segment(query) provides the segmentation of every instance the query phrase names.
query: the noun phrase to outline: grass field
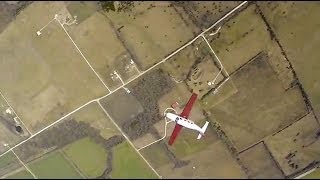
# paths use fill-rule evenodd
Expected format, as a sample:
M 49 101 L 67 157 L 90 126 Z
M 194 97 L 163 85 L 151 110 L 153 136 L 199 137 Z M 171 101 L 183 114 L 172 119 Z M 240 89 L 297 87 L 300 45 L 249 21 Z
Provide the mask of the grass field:
M 21 163 L 18 160 L 15 155 L 11 152 L 8 153 L 4 155 L 5 156 L 0 157 L 0 177 L 20 167 L 22 167 Z
M 201 42 L 201 38 L 198 38 L 195 42 L 185 48 L 169 59 L 162 65 L 163 69 L 166 71 L 174 78 L 178 81 L 182 81 L 186 79 L 189 72 L 196 61 L 201 58 L 201 53 L 203 46 L 204 42 Z
M 117 36 L 115 27 L 113 27 L 110 21 L 102 14 L 98 12 L 96 12 L 93 14 L 83 22 L 78 25 L 67 26 L 67 30 L 69 31 L 71 36 L 75 41 L 88 60 L 103 79 L 110 89 L 114 89 L 119 86 L 122 85 L 120 79 L 112 79 L 111 74 L 115 70 L 123 72 L 122 67 L 115 67 L 117 61 L 124 61 L 120 58 L 125 54 L 129 55 L 122 43 Z M 81 13 L 81 8 L 77 11 Z
M 45 178 L 82 178 L 74 168 L 63 156 L 59 151 L 58 151 L 51 153 L 44 157 L 28 165 L 30 169 L 37 177 L 42 179 Z
M 179 158 L 184 158 L 185 156 L 189 156 L 196 153 L 201 151 L 214 142 L 218 140 L 215 133 L 210 124 L 209 125 L 208 129 L 207 127 L 206 135 L 201 141 L 197 140 L 198 133 L 194 131 L 192 131 L 188 129 L 184 129 L 181 131 L 174 144 L 174 146 L 170 146 L 169 149 L 171 149 L 174 154 Z M 202 127 L 206 120 L 202 120 L 197 122 L 197 124 L 201 127 Z M 169 142 L 168 141 L 169 136 L 165 141 L 165 142 Z M 169 134 L 172 132 L 168 132 Z
M 66 154 L 76 165 L 83 174 L 88 178 L 94 178 L 100 176 L 106 168 L 106 164 L 107 154 L 104 148 L 100 145 L 95 143 L 89 138 L 84 138 L 73 143 L 64 148 L 63 150 Z
M 319 179 L 320 177 L 320 170 L 318 169 L 316 169 L 316 170 L 305 176 L 300 179 Z
M 221 61 L 225 68 L 228 73 L 231 74 L 249 60 L 253 58 L 257 54 L 262 51 L 269 55 L 269 61 L 273 68 L 276 72 L 278 77 L 283 84 L 284 88 L 289 88 L 290 84 L 293 80 L 293 75 L 290 68 L 288 68 L 289 65 L 285 58 L 282 54 L 280 48 L 276 42 L 276 41 L 271 39 L 270 34 L 267 30 L 267 27 L 257 10 L 257 7 L 253 4 L 233 18 L 226 22 L 221 28 L 218 35 L 212 36 L 207 36 L 213 49 Z
M 228 78 L 230 79 L 223 81 L 226 82 L 222 85 L 220 87 L 216 92 L 213 91 L 202 98 L 201 103 L 201 107 L 206 110 L 208 111 L 209 110 L 216 105 L 224 101 L 233 95 L 238 91 L 236 87 L 231 78 Z
M 157 169 L 158 172 L 163 175 L 164 178 L 215 178 L 246 178 L 245 174 L 230 153 L 224 144 L 224 143 L 217 139 L 205 148 L 201 150 L 183 158 L 183 160 L 189 161 L 189 164 L 180 168 L 173 168 L 173 165 L 171 164 L 164 165 Z M 201 139 L 201 141 L 206 141 L 206 139 Z
M 251 5 L 246 9 L 230 20 L 221 27 L 219 34 L 208 38 L 214 40 L 210 44 L 217 55 L 222 62 L 226 70 L 230 74 L 262 50 L 267 45 L 270 38 L 265 25 L 262 20 L 260 16 L 255 13 L 255 6 Z
M 35 132 L 56 120 L 66 113 L 94 98 L 106 94 L 107 91 L 77 51 L 72 43 L 60 26 L 56 22 L 52 22 L 47 28 L 43 30 L 41 36 L 36 35 L 37 31 L 54 17 L 54 13 L 56 13 L 64 6 L 64 2 L 34 2 L 21 13 L 16 18 L 0 36 L 1 50 L 2 55 L 0 60 L 2 64 L 0 68 L 1 74 L 1 88 L 10 103 L 31 131 Z
M 214 131 L 209 124 L 209 126 L 206 132 L 206 136 L 200 140 L 196 140 L 197 133 L 186 129 L 182 130 L 180 134 L 173 145 L 168 147 L 173 154 L 174 155 L 168 156 L 168 151 L 165 150 L 163 146 L 167 144 L 168 138 L 164 139 L 161 143 L 156 143 L 140 151 L 147 159 L 154 168 L 165 178 L 244 178 L 245 176 L 240 167 L 231 155 L 223 142 L 221 142 Z M 175 161 L 183 160 L 188 163 L 183 166 L 174 168 L 175 164 L 171 157 L 174 156 L 176 160 Z M 205 122 L 201 121 L 196 122 L 201 126 Z M 169 135 L 170 136 L 171 131 L 167 131 Z
M 290 175 L 301 170 L 314 161 L 318 160 L 320 156 L 319 149 L 320 142 L 317 135 L 319 131 L 319 125 L 315 119 L 313 114 L 308 114 L 300 120 L 289 127 L 280 132 L 273 136 L 268 137 L 266 140 L 266 144 L 270 150 L 276 160 L 282 169 L 286 176 Z M 290 153 L 295 154 L 290 158 Z
M 146 69 L 162 59 L 168 54 L 182 45 L 194 36 L 191 29 L 189 29 L 179 15 L 170 4 L 169 2 L 154 2 L 135 2 L 132 8 L 127 12 L 116 12 L 110 11 L 106 14 L 113 23 L 116 28 L 124 27 L 119 30 L 119 34 L 123 40 L 125 45 L 133 55 L 133 59 L 139 64 L 142 70 Z M 161 24 L 161 28 L 159 28 L 159 24 Z
M 180 6 L 184 7 L 185 13 L 187 13 L 192 21 L 198 28 L 203 30 L 204 29 L 208 28 L 215 22 L 228 12 L 230 11 L 239 4 L 242 2 L 238 1 L 205 1 L 201 2 L 193 1 L 189 1 L 185 2 L 179 2 L 175 4 L 179 4 L 176 6 Z
M 67 7 L 67 9 L 71 15 L 72 16 L 76 16 L 77 22 L 79 24 L 86 20 L 88 18 L 95 13 L 96 9 L 94 6 L 90 5 L 90 1 L 89 3 L 83 2 L 78 2 L 72 1 L 74 2 L 68 2 Z
M 42 156 L 46 153 L 59 149 L 63 148 L 66 146 L 86 137 L 92 138 L 96 143 L 105 145 L 113 142 L 112 138 L 117 138 L 121 137 L 121 134 L 101 108 L 97 102 L 92 102 L 75 113 L 71 115 L 66 119 L 60 122 L 49 128 L 38 136 L 36 136 L 26 142 L 15 149 L 15 151 L 22 161 L 26 163 L 38 158 Z
M 163 115 L 164 111 L 171 106 L 174 102 L 178 102 L 179 106 L 174 109 L 176 110 L 178 114 L 182 112 L 183 109 L 187 103 L 192 94 L 188 89 L 187 85 L 184 83 L 177 83 L 172 89 L 170 92 L 162 96 L 158 101 L 159 110 L 159 114 Z M 192 110 L 190 113 L 189 118 L 193 120 L 193 121 L 197 123 L 199 121 L 204 119 L 205 118 L 203 114 L 202 109 L 199 102 L 197 101 L 196 101 L 193 106 Z M 164 121 L 160 121 L 162 122 L 157 122 L 161 124 L 161 131 L 163 131 Z M 165 133 L 160 133 L 163 134 Z
M 74 119 L 79 122 L 83 122 L 88 123 L 93 127 L 99 130 L 100 130 L 100 134 L 103 138 L 107 139 L 115 135 L 119 135 L 121 134 L 101 108 L 98 103 L 94 102 L 81 109 L 72 115 L 71 114 L 70 119 Z
M 220 72 L 220 65 L 217 59 L 215 59 L 212 53 L 207 44 L 202 38 L 199 38 L 189 46 L 182 50 L 174 56 L 167 60 L 162 66 L 163 69 L 170 74 L 171 77 L 177 82 L 186 82 L 191 90 L 197 93 L 199 98 L 208 93 L 211 89 L 216 88 L 220 81 L 224 78 L 225 72 Z M 213 82 L 211 81 L 215 80 L 215 84 L 210 86 L 209 87 L 208 82 Z
M 24 169 L 20 171 L 9 176 L 5 177 L 5 179 L 34 179 L 34 178 L 31 173 L 30 173 L 26 170 L 23 168 Z
M 29 136 L 29 134 L 25 127 L 21 122 L 16 116 L 13 111 L 10 107 L 9 105 L 1 95 L 0 98 L 0 138 L 2 142 L 2 144 L 6 144 L 10 145 L 6 146 L 1 145 L 0 148 L 0 152 L 3 152 L 9 148 L 10 147 L 9 146 L 14 146 L 16 144 Z M 15 117 L 23 131 L 22 133 L 17 133 L 15 126 L 16 124 L 14 119 Z M 6 111 L 10 111 L 9 113 Z
M 214 117 L 221 125 L 223 129 L 239 151 L 253 144 L 266 136 L 276 132 L 308 113 L 299 88 L 295 87 L 287 91 L 284 90 L 280 81 L 270 65 L 266 56 L 261 54 L 244 66 L 238 71 L 231 76 L 231 78 L 238 90 L 238 91 L 226 100 L 214 106 L 210 111 Z
M 109 96 L 101 100 L 101 103 L 106 110 L 107 110 L 110 115 L 117 123 L 117 124 L 121 125 L 126 121 L 129 119 L 133 118 L 143 111 L 144 110 L 142 106 L 138 100 L 131 94 L 127 94 L 125 90 L 124 89 L 120 89 L 111 96 Z M 121 111 L 118 110 L 122 109 L 121 110 Z
M 158 140 L 158 139 L 154 137 L 151 133 L 146 133 L 146 134 L 141 136 L 133 141 L 132 142 L 137 149 L 141 148 L 157 140 Z
M 11 146 L 13 146 L 25 139 L 29 136 L 29 134 L 25 127 L 21 123 L 20 126 L 23 131 L 22 133 L 18 133 L 16 130 L 16 124 L 13 118 L 9 116 L 1 114 L 0 115 L 0 137 L 1 141 L 0 146 L 0 152 L 3 152 L 7 150 Z M 4 144 L 8 144 L 8 146 L 4 146 Z
M 283 179 L 284 177 L 281 171 L 277 166 L 276 163 L 270 155 L 263 142 L 260 143 L 247 150 L 243 152 L 239 155 L 240 160 L 247 169 L 248 171 L 248 175 L 250 179 L 261 179 L 266 178 L 277 179 Z
M 225 72 L 220 71 L 216 65 L 214 63 L 211 56 L 207 54 L 204 58 L 195 68 L 191 70 L 189 78 L 187 82 L 187 83 L 192 90 L 193 88 L 193 91 L 198 93 L 198 98 L 201 98 L 214 88 L 218 87 L 218 85 L 224 78 L 223 73 Z M 208 83 L 210 82 L 212 83 L 214 80 L 214 85 L 210 85 L 209 87 Z
M 265 2 L 259 4 L 262 11 L 278 39 L 282 45 L 284 50 L 292 64 L 306 92 L 309 96 L 314 109 L 317 116 L 320 117 L 320 97 L 319 93 L 320 87 L 320 83 L 318 78 L 320 65 L 318 62 L 319 57 L 318 50 L 320 46 L 319 35 L 320 29 L 318 21 L 318 13 L 320 9 L 318 3 L 314 2 L 307 3 L 305 2 L 283 2 L 271 3 L 271 5 Z
M 162 148 L 160 144 L 161 143 L 155 143 L 139 151 L 148 161 L 152 166 L 153 168 L 157 169 L 164 165 L 171 163 L 169 158 L 166 154 L 166 153 Z M 166 141 L 165 141 L 162 143 L 166 143 Z
M 152 171 L 144 161 L 132 148 L 127 142 L 125 142 L 113 148 L 113 169 L 111 173 L 111 177 L 114 178 L 157 178 L 156 174 Z

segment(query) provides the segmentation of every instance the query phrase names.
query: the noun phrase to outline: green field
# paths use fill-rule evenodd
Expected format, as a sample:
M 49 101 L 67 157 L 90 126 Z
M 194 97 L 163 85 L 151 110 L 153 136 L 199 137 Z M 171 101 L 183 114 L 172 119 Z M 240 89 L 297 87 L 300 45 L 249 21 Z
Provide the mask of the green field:
M 316 169 L 316 170 L 307 175 L 301 178 L 304 179 L 319 179 L 320 177 L 320 169 Z
M 100 134 L 103 138 L 107 139 L 115 135 L 119 135 L 121 134 L 116 128 L 112 122 L 109 118 L 103 111 L 98 104 L 99 103 L 94 102 L 81 109 L 75 113 L 69 118 L 73 119 L 77 120 L 75 121 L 89 123 L 91 127 L 93 127 L 99 130 Z
M 113 155 L 113 169 L 111 173 L 111 177 L 114 178 L 157 178 L 157 177 L 144 161 L 130 146 L 127 142 L 124 142 L 113 149 L 114 154 Z
M 34 179 L 34 177 L 26 170 L 22 170 L 24 171 L 20 171 L 14 174 L 7 177 L 5 178 L 8 179 Z
M 183 158 L 199 152 L 205 149 L 211 144 L 217 140 L 217 139 L 214 133 L 211 128 L 211 124 L 209 124 L 209 125 L 206 132 L 206 136 L 200 141 L 196 139 L 198 135 L 198 133 L 194 131 L 191 131 L 187 129 L 182 130 L 176 140 L 174 144 L 174 146 L 170 146 L 170 148 L 175 155 L 179 158 Z M 203 120 L 196 122 L 199 126 L 201 126 L 206 122 Z M 167 140 L 164 142 L 168 142 L 168 138 Z
M 56 152 L 51 153 L 45 157 L 35 162 L 28 165 L 31 171 L 39 178 L 81 178 L 80 174 L 75 170 L 69 162 L 65 159 L 61 153 L 56 151 Z
M 17 158 L 15 156 L 12 152 L 10 152 L 6 154 L 0 158 L 0 176 L 1 176 L 19 167 L 21 167 L 21 165 Z
M 100 176 L 106 168 L 107 154 L 105 150 L 102 146 L 95 143 L 89 138 L 84 138 L 82 139 L 77 141 L 71 144 L 64 148 L 64 151 L 69 158 L 73 161 L 80 170 L 86 176 L 89 178 L 94 178 Z
M 140 152 L 148 161 L 152 166 L 152 167 L 156 169 L 161 167 L 162 166 L 170 163 L 170 159 L 167 155 L 166 152 L 160 143 L 154 143 L 154 144 L 145 148 L 141 150 L 140 151 Z M 166 143 L 165 141 L 164 143 Z
M 2 168 L 10 164 L 16 160 L 17 160 L 14 154 L 10 151 L 10 152 L 6 154 L 0 158 L 0 168 Z

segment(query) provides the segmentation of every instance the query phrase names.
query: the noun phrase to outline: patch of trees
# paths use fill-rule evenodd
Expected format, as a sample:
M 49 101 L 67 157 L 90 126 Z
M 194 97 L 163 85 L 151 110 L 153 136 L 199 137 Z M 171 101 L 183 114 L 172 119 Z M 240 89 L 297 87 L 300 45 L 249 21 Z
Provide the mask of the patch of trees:
M 144 109 L 144 112 L 137 115 L 136 118 L 129 120 L 122 124 L 122 128 L 125 132 L 131 139 L 135 139 L 144 134 L 148 132 L 150 128 L 154 123 L 159 121 L 163 117 L 159 114 L 158 101 L 161 97 L 169 92 L 173 88 L 174 84 L 168 75 L 168 74 L 164 73 L 162 69 L 158 69 L 151 72 L 141 78 L 136 85 L 131 88 L 132 93 L 142 105 Z
M 115 3 L 115 1 L 101 1 L 99 2 L 101 6 L 101 7 L 104 11 L 109 12 L 111 9 L 111 11 L 122 12 L 126 12 L 131 11 L 131 10 L 134 6 L 134 2 L 132 1 L 118 1 L 118 5 L 116 8 Z
M 41 154 L 45 150 L 49 150 L 63 147 L 77 140 L 85 137 L 89 137 L 97 143 L 102 145 L 107 149 L 121 143 L 124 139 L 124 137 L 120 135 L 114 136 L 108 139 L 104 139 L 100 134 L 100 130 L 93 127 L 88 123 L 80 121 L 80 122 L 73 119 L 69 119 L 62 122 L 48 129 L 44 132 L 34 137 L 26 142 L 15 150 L 17 154 L 19 154 L 20 158 L 24 161 L 31 160 L 35 156 Z

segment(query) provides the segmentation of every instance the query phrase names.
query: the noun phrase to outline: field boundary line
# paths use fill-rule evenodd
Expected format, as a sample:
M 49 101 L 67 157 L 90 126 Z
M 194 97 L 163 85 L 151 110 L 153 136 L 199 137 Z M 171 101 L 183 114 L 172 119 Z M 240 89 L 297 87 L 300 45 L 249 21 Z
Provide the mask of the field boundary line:
M 69 116 L 81 109 L 89 104 L 93 102 L 99 102 L 99 100 L 104 98 L 107 97 L 112 94 L 116 91 L 122 88 L 126 85 L 130 83 L 149 71 L 151 70 L 160 64 L 164 62 L 176 54 L 183 49 L 191 44 L 195 41 L 201 36 L 207 32 L 223 20 L 231 14 L 242 6 L 248 2 L 246 1 L 244 1 L 221 18 L 208 28 L 193 39 L 181 47 L 179 48 L 169 55 L 156 64 L 151 67 L 147 70 L 142 72 L 138 75 L 121 86 L 112 91 L 111 91 L 107 94 L 99 98 L 94 99 L 82 105 L 65 115 L 49 125 L 37 132 L 38 133 L 33 134 L 28 138 L 24 140 L 12 147 L 8 150 L 1 154 L 0 157 L 1 157 L 10 151 L 39 134 L 49 128 L 58 123 Z
M 110 93 L 102 97 L 101 98 L 101 99 L 106 97 L 110 95 L 114 92 L 122 88 L 126 85 L 135 80 L 146 73 L 153 69 L 162 63 L 166 61 L 170 58 L 175 55 L 182 50 L 193 43 L 195 41 L 206 33 L 226 18 L 235 11 L 241 7 L 248 2 L 246 1 L 244 1 L 221 18 L 212 25 L 197 36 L 188 42 L 184 45 L 177 49 L 173 52 L 167 56 L 159 62 L 155 64 L 148 69 L 142 72 L 141 73 L 130 80 L 123 85 L 117 88 Z M 212 51 L 214 52 L 213 49 Z M 227 73 L 226 70 L 225 72 Z M 229 76 L 228 73 L 227 75 Z
M 161 177 L 158 173 L 150 164 L 139 151 L 130 140 L 127 136 L 117 124 L 109 114 L 103 107 L 100 102 L 101 101 L 97 101 L 99 105 L 103 111 L 108 117 L 111 121 L 122 134 L 129 143 L 133 148 L 141 157 L 147 164 L 158 177 L 161 178 Z
M 212 47 L 205 36 L 203 35 L 200 36 L 204 39 L 204 40 L 211 51 L 216 59 L 217 59 L 221 67 L 221 69 L 218 74 L 215 78 L 213 82 L 217 79 L 218 75 L 220 75 L 222 71 L 222 70 L 226 73 L 227 77 L 222 80 L 222 83 L 219 84 L 217 88 L 216 86 L 213 92 L 215 94 L 217 93 L 220 88 L 221 87 L 231 78 L 230 74 L 229 74 L 223 65 L 218 57 L 214 51 Z M 235 86 L 233 81 L 231 81 L 232 84 L 234 88 L 238 91 L 238 88 Z M 221 26 L 220 26 L 218 30 L 219 30 Z M 210 109 L 212 107 L 211 105 Z
M 305 176 L 312 173 L 314 171 L 318 169 L 317 165 L 316 167 L 315 167 L 308 171 L 299 175 L 298 176 L 293 178 L 294 179 L 300 179 Z
M 44 128 L 36 133 L 32 135 L 28 138 L 22 141 L 9 149 L 0 155 L 0 157 L 1 157 L 15 148 L 19 146 L 27 141 L 31 139 L 42 132 L 58 123 L 74 113 L 81 109 L 89 104 L 93 103 L 91 102 L 95 102 L 99 99 L 96 99 L 92 100 L 84 104 L 72 111 L 65 115 L 49 125 Z
M 16 156 L 19 161 L 31 175 L 36 179 L 38 179 L 36 175 L 26 166 L 18 156 L 13 150 L 12 148 L 11 150 L 15 156 Z
M 60 155 L 64 156 L 62 157 L 66 159 L 66 162 L 67 160 L 76 171 L 77 172 L 79 173 L 82 178 L 87 179 L 89 178 L 87 177 L 83 174 L 79 168 L 69 157 L 62 149 L 58 149 L 58 152 L 62 154 Z
M 207 44 L 211 51 L 214 55 L 215 57 L 218 61 L 221 67 L 227 75 L 229 78 L 230 76 L 228 72 L 227 72 L 220 60 L 214 51 L 212 47 L 205 36 L 202 34 L 201 36 Z
M 31 136 L 32 134 L 30 130 L 29 130 L 22 120 L 18 115 L 13 108 L 9 103 L 8 101 L 5 97 L 1 91 L 0 89 L 0 94 L 1 96 L 5 101 L 8 105 L 15 115 L 15 116 L 19 118 L 20 121 L 26 129 Z
M 79 52 L 82 57 L 86 62 L 88 65 L 98 78 L 108 91 L 111 92 L 111 91 L 100 76 L 99 75 L 94 69 L 90 63 L 84 55 L 77 45 L 71 37 L 63 25 L 56 17 L 55 19 L 59 24 L 67 35 L 68 37 L 76 48 L 78 52 Z
M 168 121 L 170 122 L 166 121 L 166 118 L 165 120 L 165 127 L 164 128 L 165 132 L 163 137 L 157 140 L 155 140 L 155 141 L 148 144 L 138 149 L 138 151 L 139 151 L 152 145 L 153 144 L 158 142 L 164 139 L 165 139 L 165 138 L 167 135 L 167 125 L 173 121 Z

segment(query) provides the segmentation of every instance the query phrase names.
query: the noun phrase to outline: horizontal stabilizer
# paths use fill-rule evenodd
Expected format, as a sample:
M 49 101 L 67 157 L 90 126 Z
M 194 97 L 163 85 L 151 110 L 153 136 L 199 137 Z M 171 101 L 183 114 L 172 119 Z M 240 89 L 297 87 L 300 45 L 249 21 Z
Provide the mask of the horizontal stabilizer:
M 197 139 L 201 139 L 202 136 L 204 136 L 204 134 L 208 126 L 209 122 L 207 120 L 205 124 L 201 129 L 201 131 L 198 136 Z

